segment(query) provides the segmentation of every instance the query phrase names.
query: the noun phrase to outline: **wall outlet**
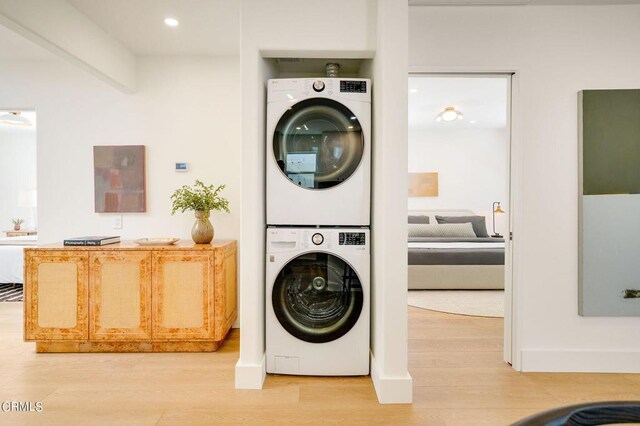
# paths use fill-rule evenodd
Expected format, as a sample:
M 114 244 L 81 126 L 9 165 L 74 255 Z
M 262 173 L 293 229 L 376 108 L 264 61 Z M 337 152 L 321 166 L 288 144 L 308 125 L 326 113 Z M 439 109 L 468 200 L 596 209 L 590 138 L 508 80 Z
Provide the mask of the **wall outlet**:
M 114 215 L 112 218 L 112 228 L 115 229 L 121 229 L 122 227 L 122 215 Z

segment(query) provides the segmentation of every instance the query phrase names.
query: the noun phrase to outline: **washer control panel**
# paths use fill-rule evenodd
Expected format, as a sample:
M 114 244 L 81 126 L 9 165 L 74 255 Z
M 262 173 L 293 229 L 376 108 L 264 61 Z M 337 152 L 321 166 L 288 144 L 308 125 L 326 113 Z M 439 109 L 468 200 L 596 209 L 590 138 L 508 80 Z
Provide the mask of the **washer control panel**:
M 366 237 L 364 232 L 339 232 L 339 245 L 365 245 L 366 241 Z
M 356 253 L 365 254 L 369 252 L 369 230 L 365 228 L 319 228 L 273 227 L 267 228 L 267 250 L 268 260 L 279 253 L 292 252 L 317 251 L 334 251 L 337 253 Z

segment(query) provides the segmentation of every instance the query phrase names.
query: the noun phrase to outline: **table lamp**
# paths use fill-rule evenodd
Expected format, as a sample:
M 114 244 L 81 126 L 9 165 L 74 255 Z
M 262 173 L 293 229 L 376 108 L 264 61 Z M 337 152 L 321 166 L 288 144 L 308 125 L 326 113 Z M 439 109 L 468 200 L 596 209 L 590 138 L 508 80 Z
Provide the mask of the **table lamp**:
M 501 209 L 500 202 L 493 202 L 492 208 L 492 212 L 493 216 L 492 217 L 493 233 L 492 237 L 499 238 L 503 236 L 496 232 L 495 225 L 495 215 L 497 214 L 501 214 L 505 213 L 505 211 Z

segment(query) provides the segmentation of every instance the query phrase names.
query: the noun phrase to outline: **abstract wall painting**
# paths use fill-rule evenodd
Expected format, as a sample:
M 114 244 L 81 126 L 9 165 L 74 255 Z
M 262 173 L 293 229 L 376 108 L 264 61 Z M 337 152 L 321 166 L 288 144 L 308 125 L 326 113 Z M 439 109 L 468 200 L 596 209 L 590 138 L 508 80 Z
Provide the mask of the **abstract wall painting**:
M 640 90 L 636 89 L 618 90 L 584 90 L 579 93 L 579 260 L 578 313 L 583 316 L 640 316 L 640 224 Z
M 409 173 L 409 197 L 433 197 L 438 196 L 438 172 L 433 172 L 431 173 Z
M 94 158 L 94 179 L 95 201 L 95 212 L 104 213 L 146 212 L 145 152 L 145 145 L 122 145 L 120 146 L 94 146 L 93 150 Z

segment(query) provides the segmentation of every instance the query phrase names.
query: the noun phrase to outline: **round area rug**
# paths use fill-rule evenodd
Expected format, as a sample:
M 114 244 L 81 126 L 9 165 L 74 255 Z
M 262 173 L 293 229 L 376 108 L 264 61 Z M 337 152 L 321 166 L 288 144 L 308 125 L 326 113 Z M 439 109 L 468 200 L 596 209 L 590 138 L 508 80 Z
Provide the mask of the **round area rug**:
M 415 307 L 442 312 L 463 315 L 489 317 L 504 317 L 504 290 L 410 290 L 408 293 L 408 304 Z

